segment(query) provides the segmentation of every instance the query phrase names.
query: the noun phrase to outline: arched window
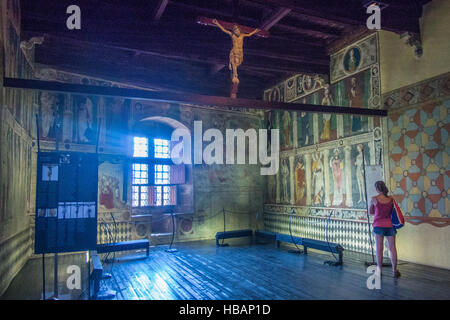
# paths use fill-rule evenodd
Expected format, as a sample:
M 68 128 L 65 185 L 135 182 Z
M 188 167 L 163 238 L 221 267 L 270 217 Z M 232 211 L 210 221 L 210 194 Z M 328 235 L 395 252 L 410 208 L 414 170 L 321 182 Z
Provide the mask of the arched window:
M 151 126 L 143 124 L 135 133 L 132 139 L 131 189 L 132 208 L 156 208 L 173 207 L 181 204 L 178 198 L 179 186 L 185 184 L 186 176 L 186 169 L 184 165 L 174 165 L 170 157 L 171 149 L 171 143 L 170 138 L 173 128 L 165 124 L 152 121 Z

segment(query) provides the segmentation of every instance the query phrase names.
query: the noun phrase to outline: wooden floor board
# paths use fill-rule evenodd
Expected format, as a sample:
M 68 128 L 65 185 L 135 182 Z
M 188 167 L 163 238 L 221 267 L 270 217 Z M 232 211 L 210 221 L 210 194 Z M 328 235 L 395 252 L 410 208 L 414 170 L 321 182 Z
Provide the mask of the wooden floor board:
M 102 282 L 102 288 L 118 291 L 115 299 L 146 300 L 206 300 L 213 299 L 228 300 L 315 299 L 358 299 L 379 300 L 404 299 L 450 299 L 450 270 L 442 269 L 402 262 L 398 265 L 403 277 L 399 279 L 393 279 L 390 268 L 383 268 L 383 276 L 381 282 L 381 290 L 369 290 L 366 285 L 368 275 L 363 261 L 370 261 L 372 257 L 344 252 L 344 265 L 340 267 L 325 266 L 324 261 L 334 259 L 330 254 L 322 254 L 312 251 L 307 255 L 292 254 L 287 251 L 288 247 L 276 248 L 275 244 L 257 244 L 233 242 L 229 247 L 216 247 L 214 241 L 201 241 L 175 244 L 179 251 L 172 253 L 166 252 L 167 246 L 159 246 L 151 248 L 149 257 L 142 257 L 142 253 L 126 252 L 117 255 L 114 263 L 103 264 L 106 272 L 112 271 L 113 278 Z M 30 282 L 29 272 L 41 273 L 39 260 L 33 259 L 28 262 L 23 271 L 18 275 L 2 298 L 7 299 L 39 299 L 39 276 L 35 277 L 35 286 L 24 286 L 24 282 Z M 61 260 L 61 271 L 65 263 L 69 264 L 80 260 L 65 258 Z M 47 272 L 52 274 L 49 262 Z M 65 278 L 60 278 L 61 287 Z M 71 295 L 72 299 L 77 296 Z

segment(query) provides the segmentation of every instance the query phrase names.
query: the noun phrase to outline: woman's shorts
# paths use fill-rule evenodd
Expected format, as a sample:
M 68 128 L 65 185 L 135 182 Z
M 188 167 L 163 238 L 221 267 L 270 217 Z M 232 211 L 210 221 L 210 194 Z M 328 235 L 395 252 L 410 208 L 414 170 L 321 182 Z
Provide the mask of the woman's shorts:
M 374 227 L 373 230 L 375 234 L 383 236 L 395 236 L 397 232 L 395 228 L 391 227 Z

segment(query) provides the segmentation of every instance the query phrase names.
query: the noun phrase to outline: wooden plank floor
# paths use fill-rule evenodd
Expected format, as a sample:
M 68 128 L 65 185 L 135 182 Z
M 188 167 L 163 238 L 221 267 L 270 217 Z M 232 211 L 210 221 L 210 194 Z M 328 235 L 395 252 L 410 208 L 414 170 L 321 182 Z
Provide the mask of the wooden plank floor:
M 128 299 L 132 300 L 147 299 L 169 300 L 178 299 L 188 300 L 227 299 L 245 300 L 254 299 L 374 299 L 378 300 L 401 299 L 450 299 L 450 270 L 441 269 L 402 262 L 399 267 L 403 275 L 399 280 L 392 278 L 390 268 L 385 268 L 380 290 L 370 290 L 365 286 L 368 275 L 361 257 L 348 252 L 344 252 L 344 267 L 331 267 L 322 263 L 326 260 L 334 259 L 331 255 L 310 252 L 307 256 L 289 253 L 285 246 L 278 250 L 274 244 L 252 244 L 235 239 L 225 241 L 232 245 L 228 247 L 216 247 L 214 241 L 204 241 L 174 244 L 179 251 L 174 253 L 166 253 L 167 246 L 159 246 L 151 248 L 149 258 L 145 257 L 145 253 L 124 253 L 116 256 L 115 262 L 104 265 L 105 273 L 112 270 L 113 278 L 103 281 L 102 289 L 111 289 L 117 291 L 116 299 Z M 24 281 L 30 281 L 30 273 L 35 273 L 37 293 L 39 292 L 40 268 L 39 259 L 29 262 L 14 280 L 3 299 L 39 299 L 39 294 L 25 290 Z M 64 277 L 62 279 L 60 287 L 63 287 Z
M 114 278 L 107 284 L 109 288 L 118 291 L 117 299 L 234 299 L 242 300 L 253 299 L 411 299 L 450 299 L 450 271 L 403 262 L 399 267 L 403 275 L 399 280 L 392 278 L 390 268 L 385 268 L 380 290 L 369 290 L 366 286 L 367 274 L 363 261 L 356 259 L 349 254 L 344 256 L 344 267 L 331 267 L 322 263 L 326 260 L 332 259 L 331 255 L 320 254 L 311 252 L 306 256 L 289 253 L 286 249 L 276 249 L 275 244 L 263 245 L 242 245 L 234 244 L 229 247 L 215 247 L 213 240 L 178 244 L 174 246 L 180 250 L 175 253 L 165 252 L 166 246 L 160 246 L 151 250 L 150 257 L 146 259 L 133 259 L 133 254 L 119 258 L 112 268 Z

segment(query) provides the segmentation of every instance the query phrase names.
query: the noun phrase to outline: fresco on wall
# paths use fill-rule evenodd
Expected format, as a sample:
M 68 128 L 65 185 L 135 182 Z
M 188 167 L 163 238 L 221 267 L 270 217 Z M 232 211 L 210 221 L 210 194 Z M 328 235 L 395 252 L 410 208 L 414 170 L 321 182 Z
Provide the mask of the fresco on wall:
M 361 52 L 359 48 L 357 47 L 351 47 L 347 52 L 344 57 L 343 64 L 344 70 L 348 73 L 354 73 L 358 68 L 360 64 L 361 60 Z
M 106 111 L 104 115 L 105 119 L 105 123 L 101 125 L 105 128 L 106 141 L 108 145 L 117 146 L 123 146 L 125 142 L 124 138 L 127 132 L 128 126 L 129 110 L 130 104 L 130 100 L 122 98 L 117 97 L 113 98 L 104 98 L 105 107 L 105 111 Z
M 297 137 L 298 141 L 297 144 L 300 148 L 301 147 L 307 146 L 313 144 L 313 118 L 311 113 L 303 112 L 298 112 L 297 115 Z
M 337 123 L 335 114 L 323 113 L 318 114 L 319 130 L 319 141 L 323 142 L 337 139 Z M 334 96 L 334 87 L 326 86 L 323 90 L 319 91 L 318 98 L 321 105 L 327 105 L 325 106 L 335 105 Z
M 345 166 L 343 153 L 340 147 L 333 149 L 329 159 L 329 168 L 331 172 L 332 181 L 332 186 L 330 195 L 330 199 L 333 207 L 339 206 L 343 205 L 344 199 L 345 188 L 344 183 L 344 170 Z
M 267 178 L 267 199 L 269 203 L 275 203 L 276 201 L 276 180 L 277 176 L 275 175 L 268 175 Z
M 84 96 L 79 96 L 77 95 L 72 97 L 73 106 L 75 119 L 74 124 L 74 142 L 79 143 L 94 144 L 96 141 L 96 136 L 98 119 L 97 117 L 98 97 Z
M 414 224 L 428 223 L 437 227 L 444 227 L 450 225 L 450 195 L 448 191 L 450 187 L 449 151 L 450 147 L 449 139 L 450 125 L 450 74 L 447 74 L 387 93 L 384 97 L 384 104 L 391 109 L 388 119 L 390 183 L 390 189 L 403 211 L 408 222 Z
M 378 37 L 377 32 L 365 38 L 360 40 L 348 47 L 342 49 L 334 54 L 331 55 L 330 60 L 330 80 L 332 84 L 342 79 L 354 74 L 370 68 L 374 65 L 378 64 L 379 59 L 378 54 Z
M 295 200 L 295 204 L 302 206 L 306 205 L 306 170 L 307 170 L 304 159 L 303 155 L 297 155 L 294 160 L 294 172 Z
M 291 177 L 290 173 L 289 160 L 287 159 L 283 159 L 281 160 L 280 169 L 280 179 L 281 183 L 280 194 L 280 199 L 282 203 L 290 203 L 290 181 Z
M 287 111 L 283 111 L 280 115 L 281 119 L 280 145 L 282 150 L 285 149 L 289 149 L 293 148 L 293 128 L 292 113 Z
M 119 163 L 112 163 L 108 161 L 99 165 L 99 169 L 98 173 L 99 177 L 98 183 L 99 183 L 98 191 L 99 197 L 98 204 L 99 202 L 99 211 L 104 211 L 108 212 L 112 210 L 119 210 L 126 209 L 126 204 L 123 200 L 123 188 L 124 184 L 123 173 L 123 164 Z
M 363 162 L 366 166 L 370 164 L 370 158 L 369 147 L 367 143 L 361 143 L 352 146 L 351 156 L 351 160 L 352 192 L 353 206 L 359 208 L 366 208 L 366 199 L 364 179 L 364 171 Z
M 39 95 L 40 108 L 39 112 L 40 126 L 40 139 L 45 140 L 55 140 L 57 137 L 60 138 L 62 133 L 63 119 L 64 110 L 66 102 L 66 96 L 62 94 L 58 94 L 45 91 L 41 91 Z
M 312 165 L 311 169 L 312 175 L 312 197 L 311 201 L 312 205 L 317 206 L 322 206 L 324 203 L 324 158 L 323 153 L 318 151 L 313 153 L 312 158 Z

